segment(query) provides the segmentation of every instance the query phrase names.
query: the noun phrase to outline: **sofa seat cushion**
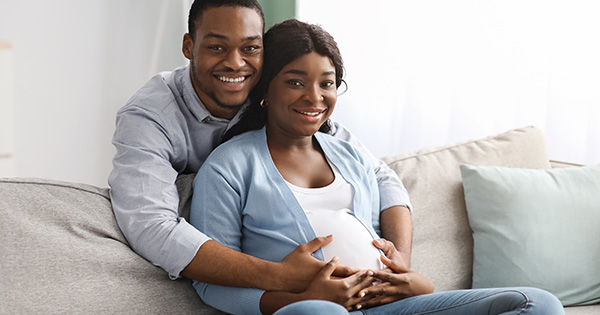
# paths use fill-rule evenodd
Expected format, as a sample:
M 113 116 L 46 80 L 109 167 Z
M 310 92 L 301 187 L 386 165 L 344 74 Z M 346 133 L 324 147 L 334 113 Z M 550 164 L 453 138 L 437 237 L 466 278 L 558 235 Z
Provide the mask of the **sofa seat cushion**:
M 459 167 L 461 164 L 488 165 L 541 169 L 550 167 L 544 135 L 540 130 L 534 127 L 525 127 L 487 138 L 420 150 L 403 154 L 384 157 L 383 160 L 397 173 L 410 194 L 414 212 L 413 217 L 414 237 L 412 259 L 412 268 L 430 278 L 433 282 L 437 291 L 471 288 L 473 245 L 472 233 L 468 222 Z
M 545 289 L 555 294 L 564 305 L 586 305 L 600 302 L 600 230 L 597 225 L 600 220 L 600 166 L 538 170 L 487 166 L 482 168 L 463 164 L 461 170 L 470 225 L 474 232 L 473 288 L 516 286 L 533 286 Z
M 166 272 L 143 259 L 130 249 L 115 220 L 108 195 L 108 190 L 86 185 L 34 179 L 0 179 L 0 261 L 0 275 L 1 309 L 8 314 L 60 313 L 127 314 L 212 314 L 217 312 L 203 304 L 187 279 L 169 280 Z

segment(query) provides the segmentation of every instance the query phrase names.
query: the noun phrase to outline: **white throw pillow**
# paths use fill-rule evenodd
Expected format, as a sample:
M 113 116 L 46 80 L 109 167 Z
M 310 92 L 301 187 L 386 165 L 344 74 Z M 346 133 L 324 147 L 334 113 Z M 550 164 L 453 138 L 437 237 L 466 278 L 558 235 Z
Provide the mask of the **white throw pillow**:
M 545 289 L 555 294 L 564 305 L 584 305 L 600 302 L 600 166 L 565 168 L 542 170 L 485 166 L 460 165 L 469 221 L 473 231 L 474 245 L 473 288 L 516 286 L 531 286 Z

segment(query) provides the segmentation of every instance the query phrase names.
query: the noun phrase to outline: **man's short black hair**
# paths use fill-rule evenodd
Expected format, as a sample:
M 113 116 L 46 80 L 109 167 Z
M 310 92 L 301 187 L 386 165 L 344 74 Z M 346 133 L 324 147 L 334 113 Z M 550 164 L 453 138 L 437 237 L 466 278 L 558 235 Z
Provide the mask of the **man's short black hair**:
M 195 0 L 190 9 L 188 19 L 188 32 L 193 40 L 194 39 L 196 26 L 205 10 L 211 8 L 227 6 L 232 7 L 243 7 L 252 9 L 256 11 L 259 15 L 262 21 L 263 27 L 263 32 L 264 34 L 265 21 L 264 14 L 262 8 L 257 0 Z

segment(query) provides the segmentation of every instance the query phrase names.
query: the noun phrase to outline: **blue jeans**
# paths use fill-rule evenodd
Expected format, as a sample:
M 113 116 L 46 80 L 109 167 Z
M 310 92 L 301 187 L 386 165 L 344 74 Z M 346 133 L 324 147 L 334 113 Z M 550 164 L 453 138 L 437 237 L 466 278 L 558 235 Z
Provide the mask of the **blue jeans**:
M 365 314 L 369 315 L 408 314 L 489 314 L 554 315 L 564 314 L 564 310 L 559 300 L 552 294 L 544 290 L 526 287 L 506 288 L 482 289 L 450 291 L 412 297 L 369 309 L 351 312 L 352 315 Z M 320 301 L 303 301 L 286 306 L 275 313 L 277 315 L 315 314 L 348 314 L 343 307 L 330 302 Z

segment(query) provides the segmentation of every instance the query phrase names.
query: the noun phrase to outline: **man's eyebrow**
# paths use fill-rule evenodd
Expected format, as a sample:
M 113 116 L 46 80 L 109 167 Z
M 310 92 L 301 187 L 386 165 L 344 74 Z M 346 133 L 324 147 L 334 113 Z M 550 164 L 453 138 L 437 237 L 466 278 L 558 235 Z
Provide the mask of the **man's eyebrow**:
M 208 33 L 205 37 L 215 38 L 223 40 L 229 40 L 229 36 L 228 38 L 227 36 L 215 33 Z
M 245 41 L 249 41 L 260 40 L 262 39 L 262 36 L 260 35 L 255 35 L 253 36 L 249 36 L 244 39 Z
M 222 40 L 229 41 L 229 37 L 221 34 L 215 33 L 208 33 L 205 37 L 215 38 L 218 39 Z M 263 37 L 260 35 L 252 35 L 254 36 L 249 36 L 242 39 L 243 42 L 250 41 L 259 40 Z

